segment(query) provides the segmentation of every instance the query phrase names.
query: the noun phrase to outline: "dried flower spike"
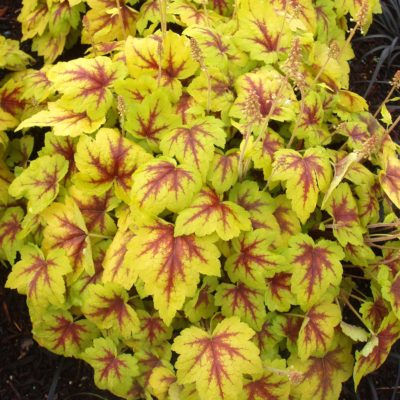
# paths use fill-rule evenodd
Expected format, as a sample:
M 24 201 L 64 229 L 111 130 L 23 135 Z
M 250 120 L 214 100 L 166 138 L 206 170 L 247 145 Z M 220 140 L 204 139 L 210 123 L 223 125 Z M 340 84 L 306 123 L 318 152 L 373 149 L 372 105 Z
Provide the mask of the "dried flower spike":
M 391 84 L 395 89 L 399 89 L 400 87 L 400 70 L 397 70 L 393 77 L 391 81 Z

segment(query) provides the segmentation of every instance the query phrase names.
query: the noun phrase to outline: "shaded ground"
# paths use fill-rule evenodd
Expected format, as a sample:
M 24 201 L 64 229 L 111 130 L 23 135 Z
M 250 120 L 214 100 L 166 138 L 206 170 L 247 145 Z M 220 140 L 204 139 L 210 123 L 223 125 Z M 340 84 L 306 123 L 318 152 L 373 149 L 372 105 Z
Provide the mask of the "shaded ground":
M 71 399 L 86 400 L 104 399 L 113 400 L 118 399 L 109 393 L 98 390 L 93 382 L 93 373 L 91 368 L 81 361 L 57 356 L 38 346 L 31 338 L 31 326 L 25 301 L 25 297 L 19 295 L 14 291 L 4 289 L 4 284 L 8 271 L 0 265 L 0 400 L 67 400 Z M 393 347 L 391 355 L 382 367 L 363 380 L 356 395 L 351 379 L 345 384 L 341 396 L 341 400 L 393 400 L 400 399 L 400 343 Z M 0 0 L 0 33 L 7 37 L 15 39 L 20 39 L 20 29 L 19 24 L 16 20 L 20 6 L 21 0 Z M 355 46 L 355 51 L 358 57 L 352 63 L 351 82 L 353 91 L 363 94 L 368 80 L 374 69 L 374 60 L 367 60 L 361 64 L 358 60 L 365 50 L 364 45 Z M 377 84 L 373 89 L 368 98 L 371 107 L 375 108 L 385 96 L 388 86 Z M 29 52 L 29 42 L 21 46 L 25 51 Z

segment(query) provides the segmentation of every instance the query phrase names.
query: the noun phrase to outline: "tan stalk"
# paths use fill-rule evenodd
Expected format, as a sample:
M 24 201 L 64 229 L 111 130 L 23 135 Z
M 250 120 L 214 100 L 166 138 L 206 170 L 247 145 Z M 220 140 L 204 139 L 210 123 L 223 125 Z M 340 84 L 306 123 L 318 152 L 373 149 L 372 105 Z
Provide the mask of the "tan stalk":
M 126 111 L 125 102 L 123 97 L 119 95 L 118 94 L 117 101 L 117 106 L 119 117 L 120 126 L 121 126 L 122 135 L 125 136 L 125 132 L 124 123 Z
M 390 99 L 394 92 L 396 90 L 400 88 L 400 70 L 397 70 L 395 74 L 391 82 L 390 82 L 392 87 L 391 88 L 387 95 L 376 111 L 373 115 L 376 118 L 381 110 L 386 104 Z
M 390 128 L 386 130 L 386 133 L 389 135 L 398 124 L 400 121 L 400 115 L 399 115 L 390 127 Z
M 122 11 L 122 6 L 121 8 L 120 0 L 116 0 L 116 2 L 118 10 L 118 14 L 121 27 L 123 35 L 124 40 L 128 39 L 127 38 L 127 34 L 126 29 L 124 22 Z
M 346 305 L 354 314 L 360 321 L 364 326 L 371 334 L 371 335 L 375 335 L 375 332 L 366 325 L 362 317 L 361 316 L 348 300 L 343 296 L 340 297 Z
M 157 83 L 159 87 L 161 83 L 162 71 L 162 63 L 163 51 L 165 43 L 166 38 L 167 26 L 167 6 L 166 1 L 168 0 L 158 0 L 158 4 L 160 12 L 160 16 L 161 30 L 162 37 L 160 42 L 158 42 L 157 52 L 159 60 L 158 72 Z
M 201 1 L 204 13 L 206 20 L 206 26 L 209 27 L 210 27 L 210 23 L 208 10 L 207 8 L 208 0 L 203 0 Z
M 191 48 L 192 54 L 193 59 L 197 61 L 199 64 L 201 69 L 204 73 L 206 77 L 207 83 L 207 91 L 206 108 L 206 112 L 209 113 L 210 112 L 211 104 L 211 98 L 212 86 L 211 77 L 205 63 L 203 54 L 196 40 L 197 39 L 191 38 L 190 41 Z

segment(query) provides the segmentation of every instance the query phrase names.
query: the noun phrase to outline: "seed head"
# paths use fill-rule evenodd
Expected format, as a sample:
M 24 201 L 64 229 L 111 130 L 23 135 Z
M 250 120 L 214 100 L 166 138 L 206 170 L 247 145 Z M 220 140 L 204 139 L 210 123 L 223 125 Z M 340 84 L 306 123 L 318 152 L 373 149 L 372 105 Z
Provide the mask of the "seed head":
M 287 59 L 284 65 L 284 69 L 286 72 L 289 78 L 291 78 L 299 89 L 304 86 L 304 76 L 301 70 L 301 57 L 302 55 L 300 43 L 300 39 L 297 37 L 295 37 L 292 42 L 292 45 Z
M 397 89 L 400 89 L 400 70 L 397 70 L 392 79 L 391 84 L 393 86 Z
M 330 43 L 328 57 L 331 59 L 336 59 L 339 57 L 341 50 L 337 42 L 335 41 L 333 41 Z
M 258 121 L 262 119 L 262 116 L 260 110 L 260 104 L 258 98 L 258 94 L 253 90 L 249 90 L 249 95 L 244 103 L 243 112 L 245 116 L 246 119 L 251 123 Z
M 367 0 L 363 0 L 360 7 L 359 11 L 357 15 L 356 20 L 360 27 L 360 30 L 362 33 L 364 25 L 366 24 L 368 15 L 369 7 L 369 1 Z
M 121 119 L 125 115 L 126 111 L 125 102 L 123 97 L 122 96 L 118 96 L 117 99 L 117 105 L 118 113 Z
M 205 69 L 204 59 L 203 54 L 195 38 L 190 38 L 190 41 L 191 51 L 193 59 L 197 61 L 202 69 Z

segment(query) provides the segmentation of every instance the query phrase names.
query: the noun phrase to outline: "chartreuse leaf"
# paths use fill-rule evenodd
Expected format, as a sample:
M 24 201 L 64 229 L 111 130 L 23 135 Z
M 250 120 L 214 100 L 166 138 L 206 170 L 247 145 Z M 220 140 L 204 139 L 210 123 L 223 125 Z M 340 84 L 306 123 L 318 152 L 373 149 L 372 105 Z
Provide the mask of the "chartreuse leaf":
M 251 327 L 256 330 L 260 330 L 264 322 L 265 318 L 264 296 L 262 291 L 257 289 L 251 288 L 242 283 L 238 283 L 237 285 L 222 283 L 217 288 L 215 296 L 215 303 L 217 306 L 221 306 L 222 315 L 226 317 L 235 316 L 239 317 L 241 321 L 246 322 Z
M 385 161 L 384 169 L 379 172 L 379 179 L 382 188 L 385 193 L 389 198 L 396 206 L 398 208 L 400 208 L 400 160 L 395 156 L 388 156 Z
M 225 153 L 214 152 L 214 157 L 211 163 L 207 178 L 210 183 L 217 193 L 223 193 L 229 189 L 237 182 L 238 176 L 238 169 L 239 153 L 237 149 L 232 149 Z
M 235 203 L 228 201 L 222 201 L 219 195 L 208 187 L 204 187 L 194 199 L 190 206 L 179 213 L 176 220 L 175 231 L 175 235 L 186 235 L 194 233 L 198 236 L 205 236 L 215 232 L 222 240 L 229 240 L 240 235 L 240 231 L 247 231 L 251 229 L 251 223 L 249 217 L 249 213 Z
M 360 307 L 360 312 L 367 327 L 371 328 L 375 332 L 379 329 L 385 317 L 389 316 L 389 311 L 388 307 L 383 298 L 379 296 L 372 301 L 365 301 Z
M 303 234 L 298 234 L 291 239 L 289 243 L 288 258 L 288 264 L 292 266 L 294 272 L 292 276 L 292 291 L 296 296 L 299 305 L 305 310 L 316 304 L 323 296 L 330 285 L 337 286 L 341 283 L 343 269 L 340 261 L 344 256 L 343 249 L 335 242 L 324 240 L 319 240 L 316 244 L 310 236 Z
M 192 59 L 189 41 L 186 37 L 177 34 L 169 30 L 166 33 L 162 48 L 161 59 L 161 84 L 171 89 L 171 92 L 175 94 L 175 101 L 180 97 L 182 90 L 182 86 L 180 80 L 188 78 L 195 74 L 198 68 L 198 64 Z M 159 64 L 160 58 L 158 49 L 160 37 L 154 35 L 143 38 L 133 38 L 130 35 L 126 41 L 125 50 L 126 61 L 129 72 L 132 77 L 136 77 L 140 75 L 149 75 L 157 78 L 159 69 Z
M 200 399 L 219 399 L 232 400 L 237 399 L 243 384 L 242 374 L 253 374 L 261 371 L 261 361 L 258 355 L 259 351 L 250 340 L 254 335 L 254 331 L 236 317 L 231 317 L 224 320 L 217 325 L 212 334 L 208 333 L 197 327 L 191 327 L 183 330 L 173 343 L 172 350 L 179 354 L 176 364 L 178 383 L 183 384 L 196 383 L 196 388 Z
M 66 289 L 64 280 L 64 276 L 72 271 L 71 265 L 64 251 L 60 249 L 52 250 L 45 255 L 40 248 L 33 244 L 28 244 L 21 249 L 21 260 L 14 265 L 6 283 L 6 287 L 17 289 L 19 293 L 24 294 L 35 304 L 45 304 L 50 303 L 56 305 L 63 305 L 65 301 L 65 293 Z
M 238 238 L 232 239 L 233 252 L 227 259 L 225 265 L 225 269 L 232 282 L 242 281 L 248 286 L 252 288 L 265 289 L 264 277 L 268 276 L 272 276 L 277 272 L 281 271 L 285 260 L 281 255 L 274 253 L 271 245 L 275 234 L 263 229 L 258 229 L 254 231 L 244 233 Z
M 319 192 L 327 190 L 331 179 L 332 173 L 328 156 L 324 148 L 320 147 L 308 148 L 302 155 L 294 150 L 289 149 L 279 150 L 275 153 L 275 159 L 273 163 L 273 168 L 270 181 L 286 181 L 286 191 L 287 197 L 292 201 L 292 208 L 296 213 L 301 222 L 305 223 L 317 205 L 318 196 Z
M 63 355 L 67 357 L 79 357 L 84 350 L 92 345 L 93 339 L 99 337 L 100 333 L 96 325 L 86 319 L 74 320 L 73 316 L 70 312 L 60 309 L 49 308 L 45 313 L 42 319 L 34 321 L 33 328 L 34 339 L 41 345 L 55 353 Z
M 390 313 L 383 321 L 377 333 L 370 340 L 361 351 L 356 351 L 356 363 L 355 363 L 353 376 L 355 387 L 356 389 L 362 377 L 375 370 L 381 366 L 386 359 L 395 341 L 399 339 L 400 335 L 400 322 L 393 313 Z
M 139 330 L 139 319 L 134 309 L 128 304 L 129 296 L 126 290 L 118 284 L 110 282 L 103 284 L 95 284 L 88 287 L 84 294 L 82 311 L 86 317 L 97 325 L 101 329 L 108 329 L 118 337 L 129 339 Z
M 301 360 L 306 360 L 312 355 L 324 355 L 328 350 L 334 337 L 334 330 L 341 320 L 341 313 L 340 308 L 337 304 L 321 303 L 312 307 L 307 311 L 299 332 L 297 343 L 298 355 Z
M 274 213 L 276 207 L 275 202 L 268 193 L 260 190 L 256 182 L 250 181 L 243 181 L 245 182 L 238 183 L 229 191 L 229 200 L 236 203 L 249 212 L 253 229 L 264 229 L 276 232 L 279 231 L 279 226 L 275 218 Z
M 122 40 L 126 34 L 135 34 L 136 22 L 138 15 L 137 11 L 132 8 L 128 5 L 126 0 L 121 0 L 118 2 L 115 0 L 88 0 L 87 3 L 90 8 L 85 17 L 87 22 L 85 27 L 82 31 L 82 42 L 87 44 L 91 43 L 91 39 L 95 43 L 99 43 L 110 42 L 114 40 Z
M 12 265 L 16 257 L 16 253 L 23 245 L 23 240 L 19 239 L 19 234 L 22 230 L 22 221 L 25 215 L 23 210 L 19 207 L 8 207 L 0 217 L 0 254 L 3 258 L 5 257 Z
M 94 139 L 87 136 L 81 137 L 78 143 L 75 158 L 77 167 L 80 172 L 75 175 L 74 182 L 78 188 L 92 194 L 100 195 L 106 192 L 114 185 L 117 197 L 128 203 L 131 186 L 131 178 L 134 171 L 142 164 L 153 157 L 144 151 L 140 146 L 125 138 L 115 129 L 104 128 L 98 131 Z
M 202 319 L 206 319 L 210 318 L 215 314 L 218 309 L 215 304 L 214 297 L 212 294 L 218 286 L 218 280 L 216 277 L 208 276 L 203 277 L 203 282 L 200 288 L 196 292 L 193 298 L 187 300 L 184 307 L 185 316 L 193 323 L 199 322 Z
M 62 94 L 61 101 L 64 107 L 79 113 L 86 112 L 89 117 L 93 119 L 104 117 L 106 113 L 111 106 L 113 101 L 113 96 L 110 89 L 116 80 L 124 78 L 127 73 L 126 68 L 121 62 L 112 62 L 110 58 L 101 56 L 91 59 L 80 58 L 67 62 L 60 62 L 50 70 L 48 74 L 49 78 L 54 84 L 54 88 Z
M 92 366 L 94 370 L 94 377 L 96 385 L 101 389 L 107 389 L 119 396 L 125 396 L 132 385 L 132 381 L 139 373 L 136 357 L 130 354 L 120 352 L 115 342 L 109 337 L 105 338 L 98 338 L 93 341 L 93 346 L 86 349 L 81 357 Z
M 204 178 L 205 178 L 214 155 L 215 146 L 224 147 L 226 138 L 226 134 L 223 129 L 223 125 L 222 121 L 213 117 L 206 117 L 196 119 L 188 124 L 177 128 L 165 134 L 162 139 L 160 144 L 160 148 L 164 155 L 171 157 L 176 157 L 179 162 L 192 165 L 199 170 Z
M 299 400 L 317 400 L 338 399 L 341 391 L 341 384 L 351 376 L 354 362 L 351 352 L 351 341 L 344 336 L 338 334 L 335 338 L 328 351 L 323 356 L 313 356 L 306 360 L 301 360 L 292 354 L 288 361 L 288 365 L 299 373 L 300 382 L 293 387 L 292 392 Z
M 28 211 L 33 214 L 39 213 L 52 203 L 58 194 L 59 188 L 59 183 L 64 177 L 68 170 L 68 163 L 65 158 L 59 155 L 52 156 L 43 156 L 31 161 L 29 167 L 22 172 L 12 183 L 9 188 L 9 192 L 13 197 L 18 198 L 24 197 L 28 199 Z
M 362 342 L 366 342 L 368 341 L 369 333 L 364 329 L 360 327 L 353 325 L 347 323 L 343 321 L 340 322 L 340 327 L 343 333 L 354 341 L 357 342 L 361 341 Z
M 37 126 L 41 127 L 48 126 L 52 127 L 55 135 L 60 136 L 68 136 L 75 137 L 87 133 L 91 133 L 97 130 L 105 121 L 105 117 L 90 117 L 85 110 L 79 112 L 66 108 L 63 103 L 59 102 L 49 103 L 48 104 L 48 110 L 43 110 L 24 120 L 19 124 L 16 130 Z
M 279 53 L 290 47 L 291 37 L 291 33 L 290 29 L 282 29 L 286 15 L 281 15 L 276 12 L 271 2 L 266 3 L 256 0 L 250 0 L 246 2 L 248 4 L 247 9 L 242 10 L 238 13 L 239 19 L 239 29 L 235 36 L 235 41 L 239 48 L 250 53 L 250 57 L 255 60 L 263 61 L 267 64 L 271 64 L 277 61 L 279 57 Z
M 153 296 L 154 306 L 158 310 L 163 321 L 169 326 L 178 310 L 182 308 L 186 297 L 192 297 L 195 293 L 200 274 L 220 276 L 219 250 L 208 238 L 199 238 L 194 235 L 174 235 L 174 226 L 163 222 L 160 220 L 140 229 L 137 234 L 130 242 L 128 246 L 127 260 L 134 260 L 133 268 L 145 284 L 146 291 Z
M 289 311 L 292 305 L 296 304 L 296 299 L 294 295 L 291 290 L 291 273 L 283 272 L 278 272 L 271 276 L 267 276 L 265 279 L 265 304 L 267 308 L 271 311 L 275 311 L 285 312 Z
M 326 209 L 333 218 L 333 234 L 341 245 L 344 246 L 349 243 L 353 245 L 363 245 L 363 234 L 365 230 L 361 225 L 359 217 L 357 204 L 352 194 L 351 189 L 348 183 L 340 183 L 332 193 L 326 204 Z
M 199 192 L 202 186 L 202 181 L 200 173 L 191 166 L 184 164 L 178 166 L 174 159 L 166 157 L 161 157 L 146 163 L 138 168 L 132 177 L 132 195 L 134 203 L 137 203 L 141 209 L 150 214 L 157 215 L 161 213 L 165 208 L 173 212 L 178 212 L 186 208 L 191 202 L 193 196 Z
M 64 249 L 70 261 L 73 271 L 73 275 L 76 279 L 84 269 L 91 275 L 94 273 L 94 267 L 90 242 L 87 229 L 82 215 L 76 203 L 70 198 L 66 198 L 65 203 L 53 203 L 50 207 L 46 209 L 43 215 L 47 224 L 43 232 L 43 237 L 42 250 L 47 251 L 55 249 Z
M 157 149 L 158 143 L 163 134 L 170 131 L 175 128 L 179 121 L 178 117 L 174 115 L 171 103 L 165 91 L 161 89 L 157 89 L 150 94 L 145 95 L 139 104 L 135 103 L 134 107 L 132 107 L 126 117 L 127 119 L 125 126 L 126 130 L 136 138 L 141 139 L 146 139 L 149 144 L 153 149 Z

